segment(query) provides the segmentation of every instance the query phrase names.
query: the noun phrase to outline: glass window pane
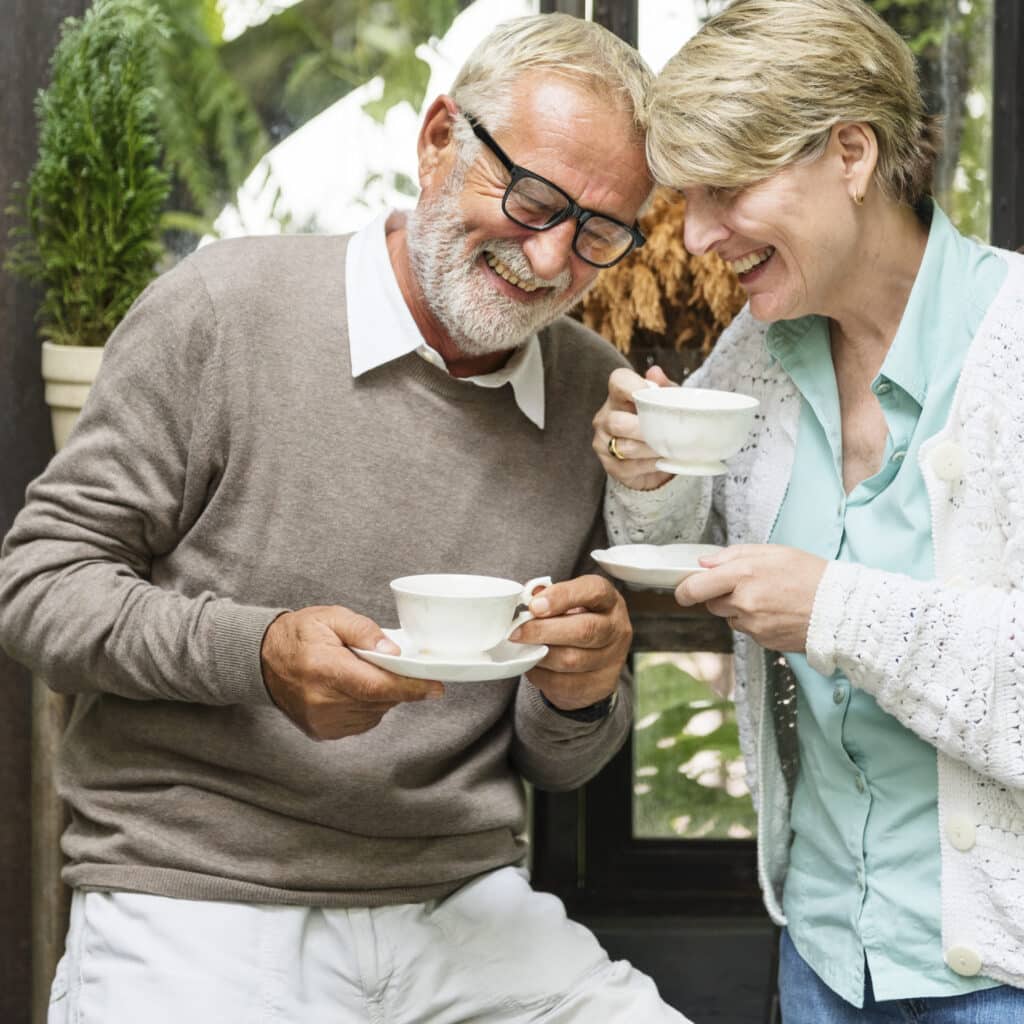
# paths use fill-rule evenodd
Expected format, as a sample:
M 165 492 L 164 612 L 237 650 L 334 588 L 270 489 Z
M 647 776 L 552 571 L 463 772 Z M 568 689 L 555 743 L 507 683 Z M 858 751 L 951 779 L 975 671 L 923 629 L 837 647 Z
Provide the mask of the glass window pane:
M 637 654 L 633 660 L 637 692 L 633 750 L 633 833 L 636 838 L 749 839 L 754 835 L 756 817 L 745 781 L 745 770 L 739 747 L 735 712 L 731 700 L 733 684 L 731 656 L 707 653 L 660 652 Z

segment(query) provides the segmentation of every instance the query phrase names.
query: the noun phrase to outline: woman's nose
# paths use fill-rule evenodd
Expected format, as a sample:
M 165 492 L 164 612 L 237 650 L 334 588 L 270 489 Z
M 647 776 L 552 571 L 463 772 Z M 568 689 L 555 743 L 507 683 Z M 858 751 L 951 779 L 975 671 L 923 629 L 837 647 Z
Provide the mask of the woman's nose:
M 729 234 L 729 230 L 723 219 L 719 205 L 708 196 L 695 194 L 686 196 L 686 205 L 684 217 L 684 246 L 692 255 L 703 255 L 713 250 L 715 246 L 725 240 Z

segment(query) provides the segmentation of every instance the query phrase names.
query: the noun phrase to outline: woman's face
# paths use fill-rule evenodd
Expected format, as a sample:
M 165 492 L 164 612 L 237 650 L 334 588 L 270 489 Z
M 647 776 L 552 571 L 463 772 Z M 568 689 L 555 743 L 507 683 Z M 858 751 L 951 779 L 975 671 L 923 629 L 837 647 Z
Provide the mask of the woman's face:
M 717 253 L 733 268 L 748 296 L 753 316 L 764 322 L 795 318 L 812 313 L 828 315 L 843 305 L 843 292 L 858 270 L 856 208 L 851 200 L 848 181 L 842 173 L 842 161 L 833 153 L 831 142 L 823 155 L 811 161 L 790 164 L 769 178 L 735 191 L 717 191 L 704 186 L 681 189 L 686 200 L 684 244 L 691 254 Z

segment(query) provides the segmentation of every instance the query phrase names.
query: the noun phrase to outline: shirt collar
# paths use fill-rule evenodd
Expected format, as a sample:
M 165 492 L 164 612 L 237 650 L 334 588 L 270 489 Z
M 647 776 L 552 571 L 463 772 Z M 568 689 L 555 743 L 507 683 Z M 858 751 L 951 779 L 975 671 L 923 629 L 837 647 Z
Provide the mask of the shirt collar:
M 948 220 L 935 203 L 931 205 L 931 218 L 925 251 L 898 328 L 874 383 L 876 387 L 883 379 L 893 382 L 922 406 L 926 397 L 935 340 L 921 330 L 929 306 L 936 305 L 941 307 L 951 302 L 954 307 L 959 298 L 959 289 L 955 289 L 952 296 L 944 296 L 942 277 L 943 252 L 953 230 Z
M 386 243 L 385 227 L 389 212 L 385 212 L 350 238 L 346 255 L 346 293 L 351 373 L 356 377 L 413 352 L 447 372 L 441 355 L 426 344 L 405 302 L 394 273 Z M 504 366 L 491 373 L 465 378 L 469 383 L 494 389 L 510 383 L 517 406 L 538 428 L 544 429 L 545 416 L 544 369 L 538 336 L 534 333 L 513 354 Z

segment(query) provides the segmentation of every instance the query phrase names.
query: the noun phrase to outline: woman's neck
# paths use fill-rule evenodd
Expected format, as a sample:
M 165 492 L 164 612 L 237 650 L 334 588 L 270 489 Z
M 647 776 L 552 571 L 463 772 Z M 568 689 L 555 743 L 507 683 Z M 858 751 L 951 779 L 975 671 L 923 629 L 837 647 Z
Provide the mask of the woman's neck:
M 867 366 L 880 367 L 898 329 L 923 259 L 929 231 L 911 208 L 877 198 L 864 212 L 866 219 L 861 235 L 862 243 L 851 262 L 847 283 L 825 315 L 829 316 L 833 347 L 842 346 L 852 361 Z

